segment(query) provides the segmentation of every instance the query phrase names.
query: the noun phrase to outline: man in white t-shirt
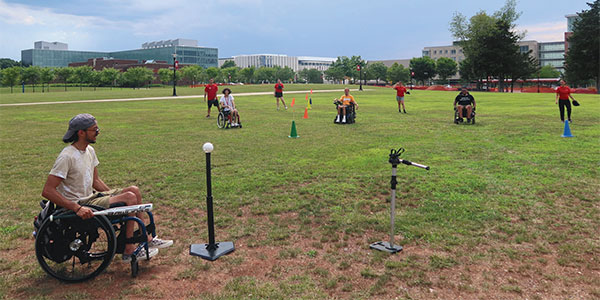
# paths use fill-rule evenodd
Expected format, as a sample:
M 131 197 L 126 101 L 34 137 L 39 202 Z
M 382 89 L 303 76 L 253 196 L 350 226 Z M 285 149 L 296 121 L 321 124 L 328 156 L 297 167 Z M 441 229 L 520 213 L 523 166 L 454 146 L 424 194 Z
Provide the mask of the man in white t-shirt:
M 89 145 L 95 143 L 100 130 L 94 117 L 89 114 L 79 114 L 70 120 L 68 130 L 62 139 L 66 143 L 72 143 L 63 149 L 56 160 L 52 169 L 49 174 L 43 190 L 42 196 L 59 206 L 73 211 L 83 219 L 93 218 L 93 211 L 84 204 L 101 206 L 107 208 L 113 203 L 124 203 L 128 205 L 142 204 L 142 198 L 138 187 L 132 186 L 122 189 L 110 189 L 99 177 L 97 167 L 99 163 L 94 148 Z M 149 237 L 149 256 L 152 257 L 158 253 L 158 248 L 168 247 L 173 244 L 173 240 L 163 240 Z M 136 248 L 134 244 L 126 244 L 123 256 L 124 261 L 131 261 L 131 255 Z M 135 225 L 135 221 L 127 221 L 126 238 L 132 238 Z M 140 251 L 137 256 L 138 259 L 146 259 L 146 251 Z

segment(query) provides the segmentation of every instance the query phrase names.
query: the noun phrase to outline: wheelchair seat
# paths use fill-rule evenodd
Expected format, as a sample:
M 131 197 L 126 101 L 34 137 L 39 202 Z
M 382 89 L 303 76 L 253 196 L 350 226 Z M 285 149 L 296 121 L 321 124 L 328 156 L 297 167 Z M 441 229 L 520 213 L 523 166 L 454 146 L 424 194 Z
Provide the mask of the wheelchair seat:
M 454 123 L 457 124 L 462 123 L 465 121 L 459 117 L 459 114 L 458 109 L 456 106 L 454 109 Z M 471 116 L 467 118 L 467 123 L 475 124 L 475 121 L 476 109 L 472 107 Z M 463 117 L 467 115 L 468 113 L 466 107 L 463 107 L 462 111 Z
M 350 124 L 355 123 L 356 115 L 355 103 L 349 103 L 351 104 L 346 107 L 346 112 L 345 116 L 346 118 L 346 122 L 337 122 L 337 114 L 334 119 L 334 123 L 337 124 Z M 339 105 L 342 105 L 342 102 L 338 100 L 339 101 L 334 101 L 335 106 L 336 104 L 336 110 Z

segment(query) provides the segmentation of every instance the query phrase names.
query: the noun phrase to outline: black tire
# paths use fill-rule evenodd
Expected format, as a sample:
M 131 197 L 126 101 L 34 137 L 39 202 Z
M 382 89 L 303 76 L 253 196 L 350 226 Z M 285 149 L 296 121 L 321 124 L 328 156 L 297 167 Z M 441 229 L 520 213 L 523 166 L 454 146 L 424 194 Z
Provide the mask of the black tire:
M 217 120 L 217 124 L 218 128 L 224 128 L 226 126 L 226 122 L 224 114 L 220 112 L 218 115 Z
M 93 278 L 106 269 L 111 262 L 116 252 L 116 239 L 114 230 L 109 220 L 104 216 L 96 216 L 90 219 L 84 220 L 78 217 L 56 219 L 51 222 L 49 218 L 43 223 L 37 234 L 35 244 L 36 255 L 39 263 L 43 270 L 54 278 L 67 282 L 81 282 Z M 62 210 L 54 214 L 54 216 L 70 214 L 70 211 Z
M 474 116 L 471 120 L 471 124 L 475 124 L 475 118 Z

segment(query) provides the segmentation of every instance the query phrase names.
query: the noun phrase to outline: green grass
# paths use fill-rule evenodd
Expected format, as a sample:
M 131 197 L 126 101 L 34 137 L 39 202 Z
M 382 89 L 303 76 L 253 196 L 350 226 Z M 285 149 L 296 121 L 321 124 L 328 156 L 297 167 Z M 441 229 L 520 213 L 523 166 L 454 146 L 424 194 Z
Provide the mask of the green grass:
M 141 274 L 150 269 L 163 275 L 138 280 L 135 286 L 117 284 L 110 289 L 114 298 L 140 298 L 146 293 L 201 299 L 312 298 L 427 298 L 431 288 L 443 299 L 450 295 L 497 295 L 531 298 L 543 284 L 531 287 L 501 276 L 487 276 L 488 270 L 516 270 L 509 276 L 540 283 L 553 273 L 552 285 L 561 288 L 547 290 L 542 298 L 559 298 L 580 291 L 591 298 L 597 295 L 600 246 L 600 178 L 599 174 L 600 102 L 599 95 L 574 95 L 583 106 L 574 108 L 571 129 L 576 138 L 560 138 L 563 130 L 552 94 L 519 94 L 475 93 L 478 117 L 476 126 L 456 125 L 451 122 L 454 92 L 413 91 L 406 99 L 408 114 L 398 114 L 392 90 L 370 87 L 368 91 L 353 93 L 360 105 L 356 124 L 345 126 L 333 125 L 334 107 L 331 100 L 342 93 L 315 93 L 308 120 L 301 119 L 305 105 L 304 94 L 287 95 L 286 102 L 296 97 L 296 111 L 276 111 L 272 95 L 235 97 L 245 127 L 240 130 L 218 130 L 214 117 L 206 120 L 206 105 L 196 98 L 147 101 L 0 107 L 0 298 L 94 297 L 91 288 L 97 281 L 77 285 L 85 291 L 65 294 L 65 286 L 46 276 L 37 264 L 31 236 L 33 216 L 38 215 L 41 190 L 48 172 L 64 145 L 60 140 L 72 115 L 85 112 L 94 113 L 102 130 L 94 147 L 100 160 L 99 173 L 109 186 L 139 185 L 146 201 L 154 203 L 161 236 L 175 238 L 178 246 L 160 253 L 161 260 L 150 262 Z M 213 190 L 218 240 L 235 240 L 237 251 L 211 265 L 189 259 L 186 246 L 206 238 L 204 154 L 201 147 L 208 140 L 216 146 L 212 156 Z M 404 252 L 391 256 L 369 250 L 368 243 L 389 238 L 389 181 L 391 167 L 387 160 L 390 148 L 405 147 L 403 158 L 432 166 L 430 171 L 399 165 L 396 241 L 405 247 Z M 146 90 L 58 91 L 47 93 L 0 95 L 0 103 L 47 102 L 69 100 L 170 96 L 169 87 Z M 214 290 L 194 292 L 194 287 L 214 274 L 222 281 Z M 340 89 L 344 86 L 285 85 L 288 90 Z M 235 87 L 234 93 L 262 91 L 272 92 L 271 85 Z M 129 269 L 111 265 L 107 274 L 100 275 L 101 282 Z M 300 139 L 288 139 L 292 117 L 296 122 Z M 160 288 L 170 280 L 186 290 L 165 291 Z M 179 88 L 178 95 L 204 94 L 201 89 Z M 590 278 L 570 276 L 578 271 Z M 254 264 L 267 266 L 264 274 Z M 129 281 L 127 273 L 119 278 Z M 153 279 L 162 284 L 153 287 Z

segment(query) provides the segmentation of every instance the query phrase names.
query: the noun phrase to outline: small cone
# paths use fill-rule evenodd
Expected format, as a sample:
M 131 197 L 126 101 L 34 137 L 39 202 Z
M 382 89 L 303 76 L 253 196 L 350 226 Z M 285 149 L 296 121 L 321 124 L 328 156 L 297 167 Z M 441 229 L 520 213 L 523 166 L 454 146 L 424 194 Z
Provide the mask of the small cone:
M 305 110 L 304 114 L 303 119 L 308 119 L 308 108 L 309 107 L 305 108 Z
M 289 138 L 298 138 L 297 132 L 296 128 L 295 121 L 292 121 L 291 132 Z
M 574 137 L 571 133 L 570 127 L 569 124 L 570 123 L 568 120 L 564 122 L 565 126 L 564 127 L 564 132 L 562 136 L 560 137 Z

